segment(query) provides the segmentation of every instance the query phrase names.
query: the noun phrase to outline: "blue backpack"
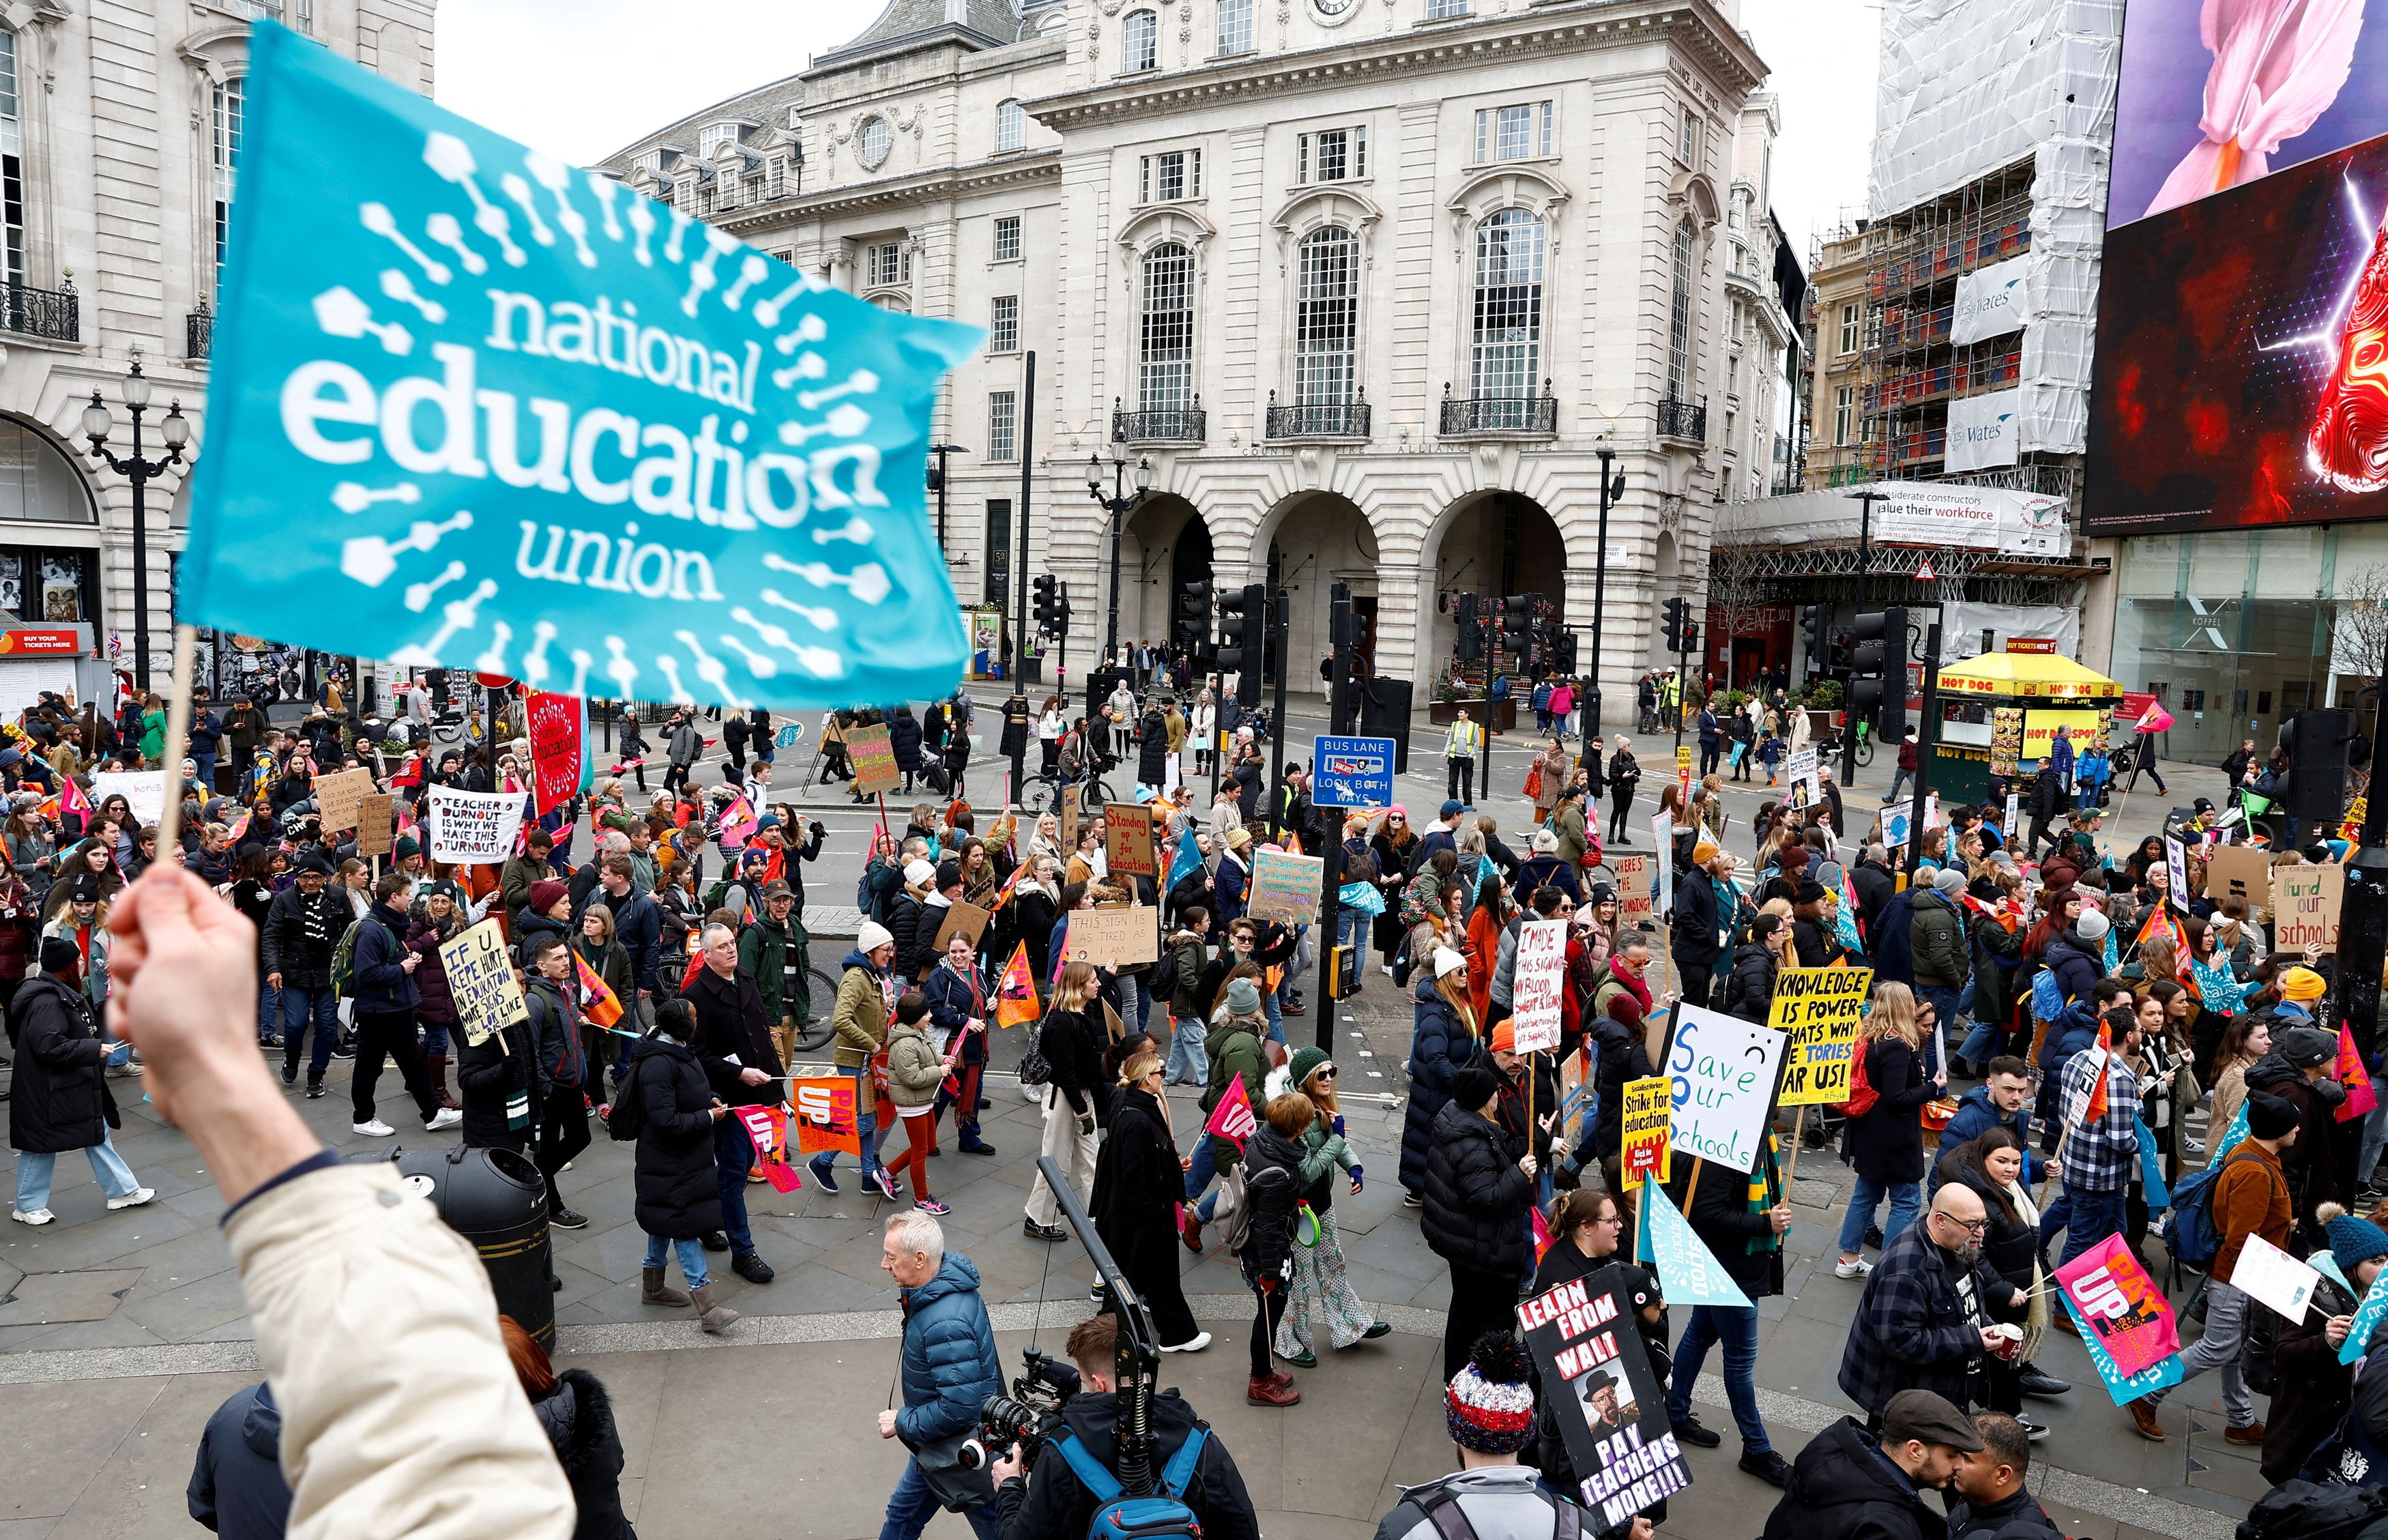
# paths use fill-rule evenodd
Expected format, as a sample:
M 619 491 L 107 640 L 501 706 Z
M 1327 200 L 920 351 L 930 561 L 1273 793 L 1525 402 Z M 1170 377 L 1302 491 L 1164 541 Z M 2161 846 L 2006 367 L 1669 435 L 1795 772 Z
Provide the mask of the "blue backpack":
M 1190 1484 L 1207 1435 L 1207 1426 L 1199 1422 L 1168 1463 L 1154 1494 L 1144 1497 L 1125 1497 L 1121 1482 L 1067 1431 L 1048 1441 L 1098 1503 L 1087 1531 L 1088 1540 L 1199 1540 L 1201 1525 L 1181 1496 Z

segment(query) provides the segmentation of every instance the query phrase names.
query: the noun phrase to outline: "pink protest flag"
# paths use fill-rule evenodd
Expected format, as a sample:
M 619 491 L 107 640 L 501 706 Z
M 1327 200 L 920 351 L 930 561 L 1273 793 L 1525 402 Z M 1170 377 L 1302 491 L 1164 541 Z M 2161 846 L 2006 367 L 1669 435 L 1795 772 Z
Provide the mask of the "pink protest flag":
M 2118 1375 L 2128 1379 L 2178 1353 L 2180 1345 L 2177 1321 L 2167 1300 L 2120 1235 L 2115 1235 L 2056 1270 L 2055 1279 L 2085 1324 L 2098 1334 L 2100 1344 L 2113 1359 Z
M 1227 1138 L 1240 1149 L 1256 1129 L 1257 1121 L 1251 1105 L 1242 1075 L 1232 1076 L 1227 1091 L 1223 1094 L 1205 1126 L 1206 1134 Z
M 2175 724 L 2175 719 L 2158 703 L 2151 702 L 2148 708 L 2136 724 L 2138 731 L 2143 733 L 2165 732 Z
M 62 819 L 69 816 L 78 816 L 88 821 L 94 811 L 93 807 L 82 788 L 71 775 L 63 777 L 58 798 L 58 812 Z
M 1531 1211 L 1531 1224 L 1534 1248 L 1538 1265 L 1554 1242 L 1555 1238 L 1542 1211 L 1537 1208 Z
M 746 795 L 742 792 L 725 807 L 719 819 L 719 843 L 725 851 L 740 850 L 748 843 L 759 828 L 759 820 Z
M 2335 1111 L 2335 1121 L 2344 1123 L 2366 1115 L 2379 1104 L 2376 1092 L 2347 1025 L 2342 1023 L 2338 1036 L 2338 1051 L 2333 1075 L 2347 1090 L 2346 1099 Z

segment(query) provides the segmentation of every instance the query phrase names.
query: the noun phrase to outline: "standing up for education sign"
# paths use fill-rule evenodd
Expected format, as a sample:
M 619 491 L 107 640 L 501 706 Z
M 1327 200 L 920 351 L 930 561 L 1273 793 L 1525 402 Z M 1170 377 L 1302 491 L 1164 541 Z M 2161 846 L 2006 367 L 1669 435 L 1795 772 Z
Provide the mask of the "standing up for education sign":
M 216 327 L 209 440 L 196 474 L 178 618 L 410 667 L 474 668 L 565 693 L 789 709 L 945 695 L 959 681 L 966 638 L 923 508 L 929 414 L 940 376 L 977 345 L 979 329 L 891 312 L 824 286 L 674 209 L 491 134 L 276 25 L 259 22 L 251 33 L 240 187 Z

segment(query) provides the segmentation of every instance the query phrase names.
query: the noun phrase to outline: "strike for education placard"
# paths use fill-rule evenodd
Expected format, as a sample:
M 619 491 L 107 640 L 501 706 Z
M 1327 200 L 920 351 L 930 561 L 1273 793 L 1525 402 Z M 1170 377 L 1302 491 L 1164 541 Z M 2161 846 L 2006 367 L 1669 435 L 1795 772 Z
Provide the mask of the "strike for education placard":
M 1621 1165 L 1623 1184 L 1630 1189 L 1650 1177 L 1662 1183 L 1670 1179 L 1670 1114 L 1669 1079 L 1662 1075 L 1625 1082 L 1622 1088 L 1621 1116 Z
M 1658 1382 L 1637 1328 L 1621 1270 L 1612 1267 L 1596 1270 L 1521 1303 L 1517 1307 L 1518 1330 L 1539 1368 L 1543 1394 L 1558 1421 L 1585 1507 L 1599 1517 L 1587 1530 L 1609 1531 L 1692 1483 L 1667 1415 L 1664 1387 Z
M 1515 1050 L 1520 1053 L 1556 1049 L 1560 1043 L 1568 921 L 1553 920 L 1521 923 L 1517 944 L 1513 981 Z
M 1832 1104 L 1846 1101 L 1849 1096 L 1854 1046 L 1873 977 L 1871 969 L 1846 967 L 1785 968 L 1779 971 L 1768 1025 L 1789 1035 L 1790 1048 L 1779 1104 L 1785 1106 Z
M 525 997 L 511 962 L 498 921 L 493 916 L 467 928 L 442 944 L 438 950 L 459 1021 L 469 1044 L 478 1046 L 505 1025 L 528 1019 Z
M 436 862 L 461 864 L 502 863 L 512 857 L 526 807 L 526 793 L 475 793 L 435 784 L 430 790 L 428 815 L 426 821 L 428 859 Z

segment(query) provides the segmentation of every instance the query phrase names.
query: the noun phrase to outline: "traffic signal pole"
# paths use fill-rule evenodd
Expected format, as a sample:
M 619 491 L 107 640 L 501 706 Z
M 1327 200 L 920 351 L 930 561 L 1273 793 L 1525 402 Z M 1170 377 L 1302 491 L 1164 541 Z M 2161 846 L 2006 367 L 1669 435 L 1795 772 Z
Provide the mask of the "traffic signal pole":
M 1275 841 L 1281 833 L 1284 776 L 1284 753 L 1287 681 L 1289 670 L 1289 594 L 1280 588 L 1269 595 L 1268 623 L 1274 638 L 1277 664 L 1274 686 L 1272 719 L 1272 775 L 1268 793 L 1270 838 Z M 1263 656 L 1267 652 L 1264 643 Z
M 1925 668 L 1920 703 L 1916 764 L 1904 870 L 1907 886 L 1912 887 L 1918 866 L 1937 736 L 1937 693 L 1942 628 L 1937 619 L 1929 626 L 1925 642 Z
M 1017 543 L 1015 547 L 1018 629 L 1011 681 L 1014 688 L 1006 706 L 1007 718 L 1027 722 L 1026 669 L 1028 640 L 1029 538 L 1035 458 L 1033 443 L 1035 416 L 1035 351 L 1030 350 L 1023 355 L 1020 429 L 1021 489 Z M 1010 801 L 1017 808 L 1024 797 L 1025 732 L 1015 734 L 1010 774 Z
M 1315 1010 L 1315 1046 L 1330 1055 L 1335 1051 L 1334 1031 L 1339 1015 L 1333 1005 L 1351 987 L 1337 957 L 1340 939 L 1340 890 L 1342 867 L 1342 809 L 1328 809 L 1324 843 L 1322 873 L 1320 975 L 1327 983 Z M 1353 730 L 1345 691 L 1350 656 L 1356 640 L 1349 585 L 1338 581 L 1330 589 L 1328 701 L 1330 734 L 1348 736 Z M 1318 765 L 1313 760 L 1314 791 Z M 1353 974 L 1362 966 L 1355 953 Z

